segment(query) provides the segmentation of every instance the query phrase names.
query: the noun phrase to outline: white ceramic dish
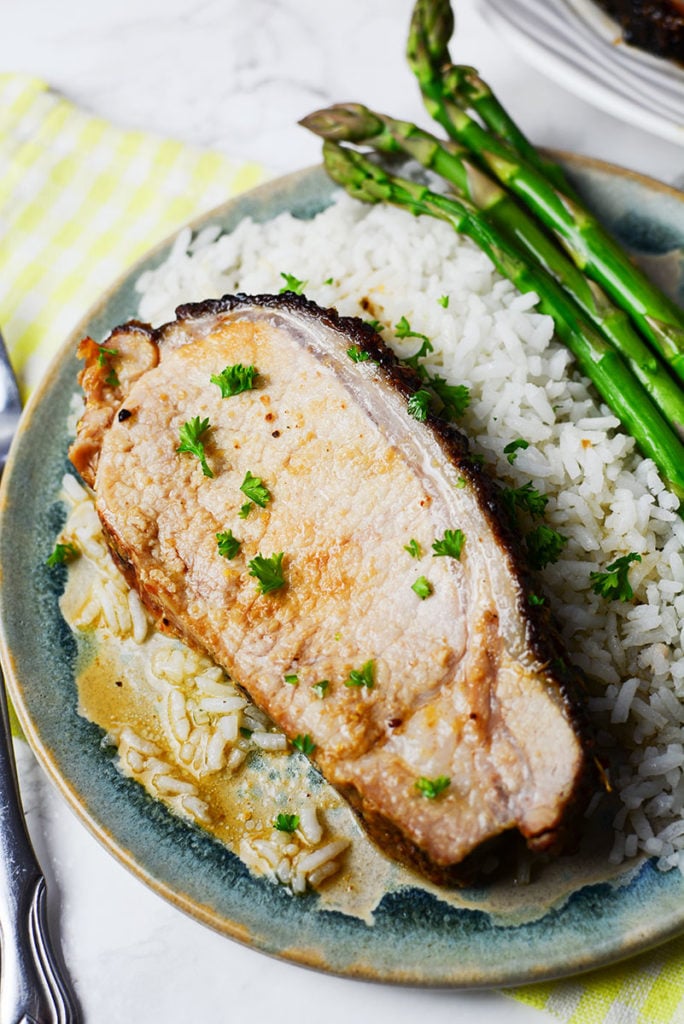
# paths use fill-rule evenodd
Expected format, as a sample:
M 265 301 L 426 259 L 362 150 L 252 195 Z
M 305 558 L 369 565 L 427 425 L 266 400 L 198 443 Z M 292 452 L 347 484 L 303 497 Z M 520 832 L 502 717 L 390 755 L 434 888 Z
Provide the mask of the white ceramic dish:
M 634 125 L 677 143 L 684 144 L 684 69 L 673 62 L 657 58 L 622 42 L 619 26 L 588 0 L 479 0 L 480 10 L 493 28 L 508 40 L 524 58 L 557 82 L 589 102 Z

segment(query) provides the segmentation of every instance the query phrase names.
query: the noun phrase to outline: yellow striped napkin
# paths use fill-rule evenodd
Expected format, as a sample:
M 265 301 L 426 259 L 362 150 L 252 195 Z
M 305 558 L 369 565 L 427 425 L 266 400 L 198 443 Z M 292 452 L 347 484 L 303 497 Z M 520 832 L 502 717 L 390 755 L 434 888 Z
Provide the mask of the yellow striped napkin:
M 37 381 L 60 343 L 99 296 L 137 257 L 189 219 L 262 180 L 264 173 L 257 165 L 237 163 L 220 154 L 198 151 L 175 142 L 115 127 L 80 110 L 35 79 L 17 75 L 0 75 L 0 321 L 25 394 Z M 532 986 L 507 993 L 567 1024 L 684 1024 L 684 938 L 626 963 L 563 982 Z
M 183 223 L 265 178 L 264 171 L 255 164 L 238 163 L 220 154 L 196 150 L 173 141 L 121 129 L 85 113 L 35 79 L 23 76 L 0 74 L 0 324 L 25 394 L 37 382 L 51 356 L 85 312 L 133 261 Z

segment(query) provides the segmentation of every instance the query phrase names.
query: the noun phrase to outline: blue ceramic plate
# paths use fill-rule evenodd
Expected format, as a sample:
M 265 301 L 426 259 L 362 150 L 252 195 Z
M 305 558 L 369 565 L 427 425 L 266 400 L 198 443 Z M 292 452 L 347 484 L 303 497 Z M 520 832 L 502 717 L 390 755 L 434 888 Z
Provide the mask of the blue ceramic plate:
M 76 644 L 57 607 L 64 577 L 44 565 L 65 514 L 56 498 L 67 463 L 66 421 L 79 367 L 75 354 L 77 340 L 87 332 L 98 338 L 136 313 L 134 282 L 142 270 L 158 265 L 169 249 L 168 243 L 151 254 L 115 287 L 70 338 L 27 408 L 2 485 L 0 515 L 0 612 L 3 665 L 20 721 L 39 760 L 71 805 L 107 848 L 151 887 L 185 911 L 231 937 L 270 954 L 330 972 L 375 980 L 427 985 L 482 986 L 516 984 L 577 972 L 628 956 L 675 935 L 684 928 L 684 879 L 677 870 L 661 875 L 650 862 L 632 865 L 615 878 L 605 862 L 588 861 L 580 854 L 559 861 L 551 890 L 542 882 L 526 887 L 524 912 L 504 913 L 486 888 L 466 892 L 468 907 L 453 907 L 416 887 L 387 892 L 377 908 L 373 926 L 343 914 L 319 909 L 316 894 L 295 898 L 266 881 L 254 878 L 236 857 L 199 829 L 177 819 L 133 781 L 123 778 L 100 743 L 102 731 L 78 715 L 74 671 Z M 682 299 L 680 247 L 684 247 L 684 194 L 595 162 L 564 158 L 575 183 L 612 229 L 632 248 L 646 254 L 650 266 L 665 274 L 667 286 Z M 199 223 L 218 222 L 228 232 L 247 214 L 262 222 L 285 210 L 307 219 L 330 203 L 331 186 L 321 169 L 311 169 L 271 183 L 216 210 Z

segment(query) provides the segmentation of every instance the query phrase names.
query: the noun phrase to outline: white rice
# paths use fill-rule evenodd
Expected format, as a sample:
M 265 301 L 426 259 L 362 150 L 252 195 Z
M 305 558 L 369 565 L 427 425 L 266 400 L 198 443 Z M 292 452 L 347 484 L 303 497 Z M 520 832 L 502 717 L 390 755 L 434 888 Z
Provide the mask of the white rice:
M 139 318 L 157 324 L 173 318 L 176 305 L 233 292 L 264 293 L 280 291 L 285 271 L 305 282 L 304 294 L 324 306 L 335 306 L 341 313 L 375 319 L 385 326 L 382 336 L 401 356 L 412 354 L 419 344 L 415 339 L 397 340 L 391 328 L 403 317 L 435 346 L 425 363 L 453 383 L 471 387 L 471 404 L 460 423 L 497 477 L 508 486 L 520 486 L 529 480 L 549 497 L 545 520 L 569 539 L 558 561 L 542 571 L 543 586 L 560 622 L 569 657 L 595 681 L 589 709 L 609 747 L 618 738 L 628 755 L 612 781 L 622 801 L 611 859 L 617 863 L 640 852 L 658 857 L 659 868 L 684 870 L 684 758 L 681 697 L 684 692 L 684 525 L 677 513 L 678 501 L 667 491 L 652 461 L 642 458 L 610 412 L 573 368 L 571 355 L 553 339 L 552 320 L 534 312 L 536 296 L 522 295 L 498 276 L 482 253 L 443 224 L 390 208 L 365 206 L 344 196 L 311 222 L 283 215 L 261 226 L 245 220 L 229 237 L 208 229 L 195 238 L 182 231 L 166 263 L 141 277 Z M 589 575 L 631 551 L 641 556 L 628 573 L 636 595 L 631 602 L 609 601 L 593 593 Z M 128 619 L 116 604 L 117 587 L 104 587 L 82 607 L 81 623 L 90 626 L 99 614 L 113 631 L 129 629 L 141 637 L 138 609 L 128 605 Z M 298 892 L 302 864 L 319 862 L 297 859 L 245 840 L 244 857 Z M 236 713 L 254 730 L 251 740 L 268 749 L 283 742 L 250 706 Z M 219 706 L 206 696 L 190 715 L 192 732 L 179 712 L 173 727 L 189 741 L 202 728 L 200 714 L 215 715 Z M 89 554 L 98 547 L 91 515 L 85 511 L 78 532 Z M 241 749 L 225 736 L 224 770 L 239 770 Z M 166 679 L 188 670 L 175 650 L 162 670 Z M 510 465 L 503 448 L 520 436 L 530 443 Z M 304 840 L 314 834 L 302 818 Z M 211 764 L 221 759 L 213 749 Z M 448 308 L 438 300 L 448 295 Z

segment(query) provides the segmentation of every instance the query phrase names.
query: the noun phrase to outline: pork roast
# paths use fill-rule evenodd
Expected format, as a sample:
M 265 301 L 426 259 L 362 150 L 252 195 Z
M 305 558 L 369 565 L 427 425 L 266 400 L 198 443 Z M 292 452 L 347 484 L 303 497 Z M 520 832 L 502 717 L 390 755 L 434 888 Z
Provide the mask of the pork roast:
M 278 296 L 234 296 L 178 308 L 176 320 L 155 331 L 135 322 L 116 329 L 101 348 L 88 338 L 81 347 L 86 408 L 70 458 L 96 493 L 97 508 L 114 557 L 163 627 L 213 657 L 289 737 L 310 736 L 313 761 L 359 813 L 370 832 L 389 852 L 441 881 L 486 840 L 517 829 L 533 849 L 559 848 L 586 791 L 590 759 L 569 693 L 574 680 L 558 649 L 545 607 L 531 607 L 528 598 L 538 584 L 529 577 L 497 488 L 472 457 L 462 434 L 428 412 L 424 423 L 411 414 L 409 400 L 422 385 L 414 371 L 400 364 L 371 327 L 290 294 Z M 224 397 L 217 381 L 225 367 L 256 367 L 255 387 Z M 182 427 L 194 420 L 202 429 L 203 460 L 180 445 Z M 241 546 L 231 558 L 219 550 L 218 536 L 230 530 Z M 260 558 L 273 569 L 270 589 L 257 571 Z M 249 500 L 249 478 L 259 480 L 261 501 Z

